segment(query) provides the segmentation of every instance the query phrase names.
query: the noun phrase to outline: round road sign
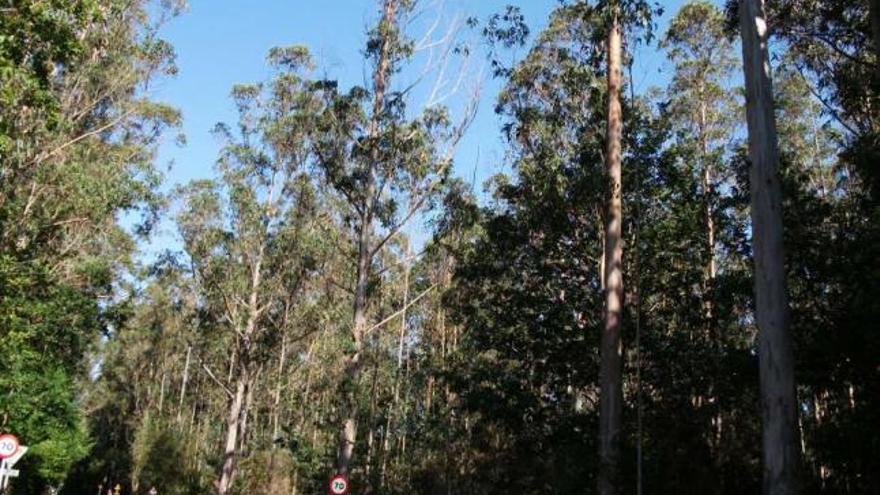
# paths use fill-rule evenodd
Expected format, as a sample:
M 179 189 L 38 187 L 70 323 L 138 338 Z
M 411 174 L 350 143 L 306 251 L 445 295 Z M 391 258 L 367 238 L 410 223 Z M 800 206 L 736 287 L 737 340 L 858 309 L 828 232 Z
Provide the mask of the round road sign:
M 347 478 L 343 475 L 337 474 L 330 480 L 329 487 L 330 494 L 335 495 L 344 495 L 349 493 L 349 483 Z
M 0 435 L 0 459 L 5 459 L 14 455 L 18 451 L 19 447 L 19 440 L 14 435 L 8 434 Z

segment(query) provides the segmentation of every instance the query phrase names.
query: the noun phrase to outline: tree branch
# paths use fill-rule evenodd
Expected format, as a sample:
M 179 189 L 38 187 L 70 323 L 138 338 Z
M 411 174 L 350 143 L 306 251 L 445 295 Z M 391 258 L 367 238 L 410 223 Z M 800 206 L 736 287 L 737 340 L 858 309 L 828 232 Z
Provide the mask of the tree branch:
M 210 369 L 204 361 L 203 361 L 200 356 L 199 360 L 201 365 L 204 370 L 208 375 L 216 384 L 222 388 L 229 398 L 233 398 L 233 393 L 225 384 L 220 381 Z
M 79 136 L 63 144 L 42 156 L 35 157 L 30 163 L 32 165 L 43 161 L 60 152 L 66 148 L 78 142 L 98 134 L 115 126 L 134 112 L 134 109 L 129 109 L 115 119 L 102 126 L 99 127 Z
M 383 248 L 386 243 L 396 235 L 421 208 L 429 196 L 431 191 L 436 187 L 436 182 L 431 187 L 422 194 L 409 210 L 403 219 L 395 225 L 391 227 L 384 237 L 378 242 L 370 252 L 370 257 L 374 256 Z
M 379 328 L 395 318 L 417 302 L 430 292 L 437 287 L 436 283 L 425 290 L 403 307 L 373 326 L 366 330 L 362 335 L 365 337 L 374 330 Z
M 813 86 L 810 80 L 806 76 L 802 67 L 797 66 L 798 72 L 804 81 L 812 95 L 822 104 L 833 118 L 845 129 L 853 135 L 857 136 L 861 134 L 842 119 L 838 113 L 827 100 L 823 98 Z

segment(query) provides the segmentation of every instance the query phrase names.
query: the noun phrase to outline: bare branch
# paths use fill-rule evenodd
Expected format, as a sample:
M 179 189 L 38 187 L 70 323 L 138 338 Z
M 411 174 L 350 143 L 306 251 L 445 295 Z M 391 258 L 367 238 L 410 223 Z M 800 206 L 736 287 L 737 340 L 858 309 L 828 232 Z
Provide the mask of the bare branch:
M 220 381 L 207 365 L 200 357 L 199 360 L 202 368 L 215 383 L 222 388 L 229 398 L 233 398 L 233 393 L 225 384 Z
M 366 330 L 362 335 L 365 337 L 375 330 L 381 327 L 401 314 L 437 287 L 436 282 L 426 289 L 413 299 L 407 304 L 378 323 Z
M 59 153 L 66 148 L 78 142 L 98 134 L 115 126 L 134 112 L 134 109 L 129 109 L 115 119 L 104 125 L 83 134 L 59 146 L 53 150 L 43 155 L 35 157 L 30 163 L 31 164 L 39 163 Z
M 374 247 L 370 253 L 371 257 L 380 251 L 409 221 L 422 207 L 439 181 L 437 181 L 420 196 L 412 205 L 405 216 L 395 225 L 390 228 L 386 234 Z
M 372 274 L 376 276 L 380 276 L 392 268 L 402 264 L 407 264 L 417 259 L 425 253 L 427 249 L 422 249 L 419 253 L 413 254 L 405 258 L 396 260 L 392 264 L 387 265 Z
M 798 66 L 798 72 L 804 81 L 812 95 L 823 105 L 831 116 L 846 130 L 853 135 L 857 136 L 861 134 L 842 119 L 836 109 L 824 98 L 819 93 L 814 87 L 811 81 L 806 76 L 802 67 Z

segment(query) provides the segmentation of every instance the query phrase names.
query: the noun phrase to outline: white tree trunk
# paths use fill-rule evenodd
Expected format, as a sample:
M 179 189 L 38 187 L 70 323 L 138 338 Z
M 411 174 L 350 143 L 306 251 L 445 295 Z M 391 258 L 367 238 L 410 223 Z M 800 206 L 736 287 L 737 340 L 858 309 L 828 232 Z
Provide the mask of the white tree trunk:
M 242 374 L 236 384 L 236 389 L 230 403 L 227 416 L 226 434 L 224 446 L 224 459 L 217 487 L 217 495 L 227 495 L 231 488 L 236 466 L 238 441 L 242 409 L 243 409 L 246 395 L 246 377 Z
M 767 42 L 768 36 L 763 0 L 740 0 L 740 18 L 747 103 L 747 117 L 749 140 L 752 232 L 755 269 L 755 293 L 756 319 L 759 335 L 760 385 L 762 402 L 763 494 L 768 495 L 786 495 L 798 493 L 799 452 L 793 354 L 788 325 L 788 304 L 784 266 L 781 186 L 778 171 L 778 148 Z
M 273 428 L 272 441 L 274 442 L 278 441 L 280 432 L 281 400 L 281 395 L 284 382 L 283 378 L 287 347 L 287 339 L 285 334 L 282 338 L 281 348 L 279 360 L 275 394 L 273 404 Z
M 259 293 L 262 280 L 262 268 L 265 244 L 260 244 L 251 269 L 250 293 L 248 299 L 248 317 L 243 331 L 238 339 L 238 364 L 230 363 L 230 374 L 236 374 L 236 388 L 228 407 L 226 440 L 224 446 L 224 460 L 217 485 L 217 495 L 225 495 L 229 493 L 235 476 L 239 446 L 243 442 L 247 431 L 246 426 L 252 394 L 253 381 L 251 360 L 253 351 L 252 345 L 257 331 L 260 314 L 259 303 Z M 233 350 L 233 359 L 237 356 Z
M 185 363 L 181 382 L 181 386 L 178 404 L 177 420 L 180 424 L 182 416 L 182 411 L 186 394 L 186 391 L 189 379 L 189 372 L 192 350 L 192 345 L 190 344 L 187 348 Z

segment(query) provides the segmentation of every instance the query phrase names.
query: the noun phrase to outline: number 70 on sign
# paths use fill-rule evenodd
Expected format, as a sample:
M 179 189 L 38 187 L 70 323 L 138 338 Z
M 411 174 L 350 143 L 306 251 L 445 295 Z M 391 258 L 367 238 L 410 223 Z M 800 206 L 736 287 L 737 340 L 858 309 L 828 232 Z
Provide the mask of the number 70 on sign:
M 330 481 L 329 486 L 329 490 L 331 495 L 344 495 L 349 493 L 349 483 L 347 479 L 344 475 L 335 475 Z

